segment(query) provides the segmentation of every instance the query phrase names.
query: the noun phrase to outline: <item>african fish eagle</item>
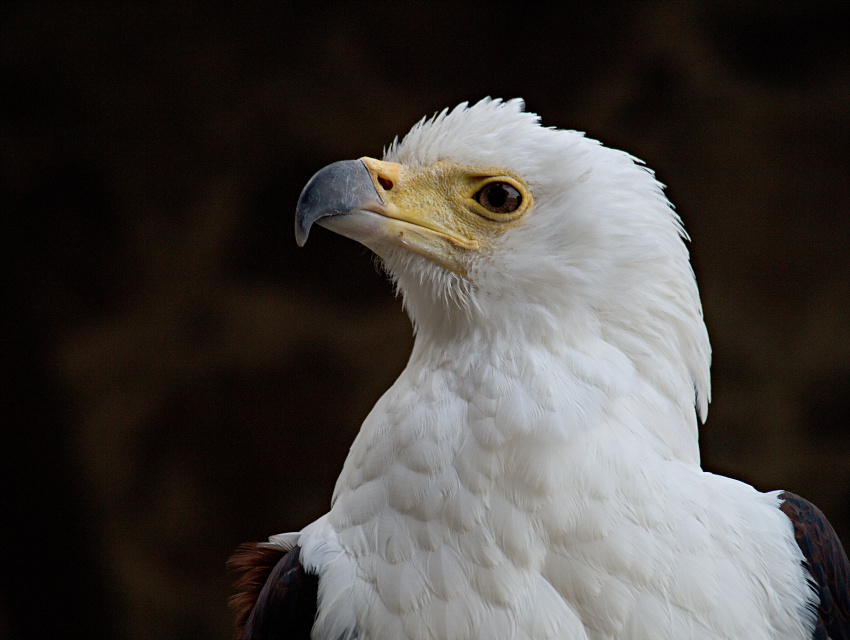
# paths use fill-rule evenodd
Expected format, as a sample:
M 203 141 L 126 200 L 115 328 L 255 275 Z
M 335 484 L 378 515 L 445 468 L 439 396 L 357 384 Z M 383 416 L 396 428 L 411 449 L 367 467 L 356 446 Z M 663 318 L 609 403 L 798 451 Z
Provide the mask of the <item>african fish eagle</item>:
M 379 161 L 370 157 L 334 163 L 313 175 L 297 204 L 295 231 L 301 246 L 315 223 L 362 243 L 379 256 L 400 293 L 416 334 L 408 366 L 365 419 L 337 481 L 330 512 L 298 532 L 281 534 L 237 552 L 231 563 L 243 572 L 238 635 L 244 638 L 311 638 L 315 640 L 700 639 L 837 639 L 850 637 L 847 555 L 821 511 L 790 492 L 760 493 L 747 484 L 701 470 L 697 422 L 705 420 L 710 394 L 710 346 L 681 223 L 652 173 L 625 152 L 609 149 L 577 132 L 542 127 L 521 101 L 481 100 L 421 121 Z

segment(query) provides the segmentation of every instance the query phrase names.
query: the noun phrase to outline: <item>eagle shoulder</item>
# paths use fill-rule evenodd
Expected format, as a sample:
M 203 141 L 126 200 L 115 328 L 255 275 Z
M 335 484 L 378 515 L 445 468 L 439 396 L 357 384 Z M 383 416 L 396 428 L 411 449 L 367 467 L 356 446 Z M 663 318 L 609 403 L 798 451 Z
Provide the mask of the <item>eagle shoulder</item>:
M 819 597 L 819 604 L 816 611 L 817 619 L 813 640 L 850 640 L 850 562 L 843 547 L 834 530 L 820 509 L 808 501 L 790 492 L 782 492 L 778 497 L 783 501 L 780 508 L 792 522 L 796 541 L 805 558 L 805 564 L 812 578 L 813 586 Z
M 318 577 L 306 571 L 300 561 L 300 547 L 296 545 L 288 551 L 280 548 L 254 543 L 248 543 L 241 545 L 228 561 L 228 566 L 235 571 L 242 574 L 236 581 L 236 587 L 243 590 L 232 598 L 231 605 L 237 612 L 236 631 L 236 640 L 276 640 L 280 639 L 309 640 L 317 611 Z

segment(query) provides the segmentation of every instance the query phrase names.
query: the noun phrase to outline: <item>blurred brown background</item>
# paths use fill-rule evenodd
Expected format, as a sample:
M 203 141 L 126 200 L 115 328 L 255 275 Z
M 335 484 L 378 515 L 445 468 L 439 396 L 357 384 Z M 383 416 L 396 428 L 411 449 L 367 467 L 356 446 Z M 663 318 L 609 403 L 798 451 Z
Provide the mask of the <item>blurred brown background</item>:
M 293 242 L 293 209 L 301 188 L 313 172 L 330 161 L 375 154 L 424 115 L 463 100 L 522 96 L 546 125 L 577 129 L 644 159 L 665 184 L 693 239 L 691 249 L 714 347 L 714 400 L 701 435 L 705 468 L 752 481 L 759 489 L 788 488 L 818 503 L 850 543 L 850 230 L 850 24 L 839 2 L 695 2 L 603 2 L 530 9 L 506 3 L 247 5 L 235 10 L 188 4 L 11 4 L 0 10 L 3 306 L 2 329 L 4 443 L 0 449 L 0 638 L 228 638 L 231 632 L 225 559 L 238 543 L 301 527 L 328 509 L 333 483 L 363 416 L 404 365 L 412 341 L 408 322 L 366 249 L 318 228 L 302 251 Z

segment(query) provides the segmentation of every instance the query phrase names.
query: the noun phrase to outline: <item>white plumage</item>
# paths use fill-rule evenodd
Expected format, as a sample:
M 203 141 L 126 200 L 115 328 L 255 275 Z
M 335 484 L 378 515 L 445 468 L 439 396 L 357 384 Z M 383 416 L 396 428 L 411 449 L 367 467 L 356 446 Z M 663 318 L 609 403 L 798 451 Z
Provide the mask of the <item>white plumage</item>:
M 339 476 L 330 512 L 299 533 L 272 537 L 271 544 L 287 549 L 300 544 L 303 568 L 319 576 L 319 609 L 312 636 L 316 640 L 400 638 L 424 639 L 803 639 L 812 637 L 817 596 L 810 587 L 789 519 L 780 510 L 777 494 L 763 494 L 740 482 L 701 471 L 696 420 L 705 418 L 710 397 L 710 348 L 681 225 L 652 173 L 627 154 L 606 148 L 576 132 L 543 128 L 519 101 L 486 100 L 423 120 L 385 152 L 385 160 L 441 186 L 446 167 L 493 168 L 521 181 L 534 201 L 520 222 L 496 229 L 463 227 L 480 241 L 475 251 L 450 246 L 453 269 L 409 248 L 403 239 L 375 233 L 376 214 L 365 210 L 322 218 L 318 223 L 362 241 L 379 254 L 398 287 L 417 334 L 408 366 L 367 417 Z

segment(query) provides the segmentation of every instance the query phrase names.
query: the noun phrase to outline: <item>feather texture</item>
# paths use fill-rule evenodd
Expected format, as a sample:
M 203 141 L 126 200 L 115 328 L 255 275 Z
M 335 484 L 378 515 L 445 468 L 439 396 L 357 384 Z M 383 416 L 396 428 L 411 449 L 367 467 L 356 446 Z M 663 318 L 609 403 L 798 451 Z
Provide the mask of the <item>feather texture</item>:
M 237 582 L 237 587 L 246 589 L 231 600 L 231 604 L 237 611 L 236 640 L 309 640 L 317 609 L 318 577 L 306 572 L 300 562 L 300 547 L 294 546 L 288 551 L 270 545 L 244 544 L 233 555 L 227 563 L 232 569 L 243 574 Z
M 814 640 L 844 640 L 850 638 L 850 562 L 834 530 L 821 511 L 813 504 L 790 492 L 783 492 L 778 496 L 783 502 L 780 508 L 793 523 L 795 538 L 805 558 L 805 564 L 812 577 L 813 587 L 818 593 L 817 622 Z

